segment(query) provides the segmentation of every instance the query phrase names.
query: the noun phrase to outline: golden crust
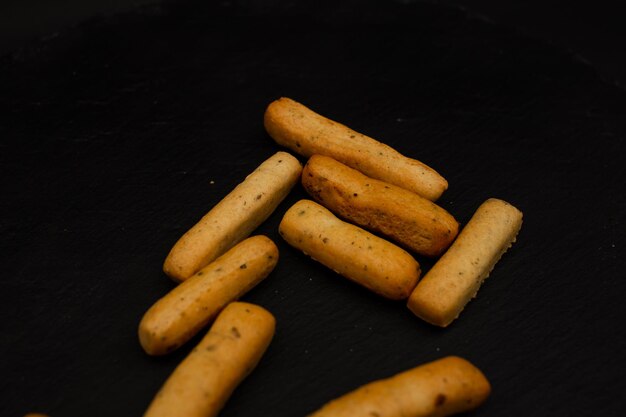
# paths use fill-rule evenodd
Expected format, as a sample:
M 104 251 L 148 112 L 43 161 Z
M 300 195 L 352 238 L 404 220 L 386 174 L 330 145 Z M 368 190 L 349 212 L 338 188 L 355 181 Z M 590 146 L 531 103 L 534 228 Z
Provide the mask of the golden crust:
M 389 146 L 320 115 L 301 104 L 284 97 L 271 103 L 266 110 L 264 117 L 264 125 L 270 136 L 279 144 L 288 148 L 297 153 L 307 157 L 317 154 L 329 156 L 373 178 L 379 179 L 414 192 L 432 201 L 436 201 L 448 187 L 447 181 L 433 169 L 420 161 L 404 156 Z
M 370 178 L 355 170 L 329 157 L 314 154 L 304 167 L 301 180 L 304 187 L 313 198 L 339 216 L 367 229 L 380 233 L 408 249 L 425 256 L 437 256 L 447 249 L 458 233 L 458 222 L 445 210 L 434 203 L 414 193 L 388 183 Z
M 487 200 L 480 206 L 449 249 L 428 272 L 410 296 L 407 306 L 417 316 L 434 325 L 445 327 L 457 318 L 467 303 L 475 297 L 483 281 L 487 278 L 497 262 L 515 240 L 522 224 L 522 212 L 507 202 L 493 198 Z
M 234 390 L 245 377 L 255 368 L 272 340 L 275 329 L 275 320 L 271 313 L 261 307 L 249 303 L 232 302 L 222 311 L 206 335 L 173 372 L 156 395 L 143 417 L 216 417 Z
M 451 356 L 422 365 L 389 378 L 372 382 L 328 403 L 319 410 L 308 417 L 417 417 L 442 417 L 475 409 L 487 399 L 491 391 L 490 384 L 482 372 L 468 361 L 459 357 Z
M 285 152 L 278 152 L 260 165 L 241 183 L 217 204 L 195 225 L 178 240 L 168 255 L 163 266 L 164 272 L 177 282 L 185 280 L 252 233 L 262 222 L 266 220 L 298 181 L 302 168 L 300 162 L 293 156 Z
M 139 340 L 146 353 L 153 355 L 163 355 L 175 350 L 189 340 L 205 326 L 229 303 L 238 299 L 267 277 L 274 268 L 278 260 L 278 250 L 274 242 L 265 236 L 259 235 L 243 240 L 214 261 L 183 282 L 154 304 L 144 315 L 139 326 Z
M 291 245 L 343 276 L 389 299 L 406 299 L 417 283 L 420 273 L 420 266 L 411 255 L 401 248 L 354 225 L 342 221 L 321 205 L 309 200 L 300 200 L 286 212 L 279 226 L 280 235 Z

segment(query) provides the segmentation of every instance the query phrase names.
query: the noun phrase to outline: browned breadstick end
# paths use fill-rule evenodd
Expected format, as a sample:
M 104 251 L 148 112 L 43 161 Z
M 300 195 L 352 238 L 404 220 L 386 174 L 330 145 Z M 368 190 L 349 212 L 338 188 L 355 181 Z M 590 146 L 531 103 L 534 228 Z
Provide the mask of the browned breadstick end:
M 428 272 L 410 296 L 407 305 L 417 316 L 434 325 L 445 327 L 457 318 L 466 305 L 477 293 L 483 281 L 487 278 L 497 262 L 515 240 L 522 223 L 522 213 L 509 203 L 496 199 L 489 199 L 480 206 L 449 249 Z
M 369 176 L 412 191 L 432 201 L 436 201 L 448 187 L 447 181 L 433 169 L 420 161 L 404 156 L 389 146 L 318 114 L 301 104 L 284 97 L 271 103 L 266 110 L 264 117 L 264 125 L 270 136 L 279 144 L 307 157 L 317 154 L 329 156 Z
M 308 417 L 442 417 L 475 409 L 487 399 L 491 390 L 489 382 L 479 369 L 462 358 L 451 356 L 422 365 L 389 378 L 370 383 L 330 402 Z
M 302 175 L 302 184 L 309 194 L 321 204 L 340 216 L 362 227 L 382 234 L 403 246 L 422 255 L 429 256 L 437 256 L 447 249 L 458 233 L 458 222 L 445 210 L 434 203 L 412 192 L 385 182 L 371 178 L 329 157 L 314 154 L 305 165 Z

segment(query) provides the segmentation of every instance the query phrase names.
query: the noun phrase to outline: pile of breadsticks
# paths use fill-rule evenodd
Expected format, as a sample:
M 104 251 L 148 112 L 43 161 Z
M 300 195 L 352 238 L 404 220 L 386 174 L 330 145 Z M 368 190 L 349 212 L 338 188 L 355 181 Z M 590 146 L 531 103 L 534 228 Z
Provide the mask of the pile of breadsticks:
M 180 284 L 149 308 L 139 324 L 139 341 L 149 355 L 162 355 L 177 349 L 212 322 L 209 332 L 169 377 L 148 408 L 144 417 L 215 417 L 239 383 L 256 367 L 274 335 L 275 318 L 261 306 L 236 301 L 271 273 L 280 258 L 276 244 L 263 235 L 249 237 L 276 208 L 299 180 L 313 200 L 300 200 L 285 212 L 278 233 L 291 245 L 341 275 L 388 299 L 407 300 L 408 308 L 425 321 L 444 328 L 456 319 L 505 251 L 513 244 L 522 223 L 522 213 L 509 203 L 496 199 L 485 200 L 462 230 L 453 215 L 434 203 L 448 187 L 447 181 L 425 164 L 404 156 L 388 146 L 317 114 L 293 100 L 282 98 L 268 105 L 264 119 L 266 131 L 277 143 L 308 159 L 304 168 L 293 155 L 280 151 L 265 161 L 179 239 L 165 260 L 164 272 Z M 490 393 L 490 384 L 478 368 L 458 357 L 447 357 L 368 384 L 325 405 L 311 416 L 322 417 L 396 417 L 443 416 L 470 410 L 482 404 Z M 412 253 L 439 259 L 420 281 L 421 270 Z

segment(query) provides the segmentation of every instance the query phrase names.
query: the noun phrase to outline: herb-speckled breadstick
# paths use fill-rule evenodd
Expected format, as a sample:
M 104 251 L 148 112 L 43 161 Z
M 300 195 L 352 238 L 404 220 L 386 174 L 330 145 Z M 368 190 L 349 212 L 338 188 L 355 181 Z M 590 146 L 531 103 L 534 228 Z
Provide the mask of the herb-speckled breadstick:
M 144 315 L 139 326 L 139 337 L 141 345 L 148 354 L 159 355 L 169 353 L 186 342 L 211 321 L 228 303 L 236 300 L 263 280 L 274 268 L 278 260 L 278 250 L 274 242 L 265 236 L 259 235 L 244 240 L 175 288 L 153 305 Z
M 285 152 L 278 152 L 264 162 L 230 193 L 207 213 L 202 219 L 180 238 L 171 250 L 164 263 L 163 269 L 166 274 L 178 281 L 185 280 L 239 242 L 248 236 L 264 221 L 268 218 L 278 205 L 286 196 L 299 179 L 302 167 L 296 158 Z
M 490 384 L 481 371 L 469 362 L 459 357 L 451 356 L 422 365 L 389 378 L 372 382 L 330 402 L 308 417 L 441 417 L 463 412 L 476 408 L 486 400 L 491 390 Z
M 436 201 L 448 187 L 447 181 L 433 169 L 417 160 L 404 156 L 394 149 L 372 138 L 354 131 L 346 126 L 319 115 L 303 105 L 288 98 L 283 97 L 271 103 L 266 110 L 264 117 L 264 125 L 270 136 L 279 144 L 288 148 L 297 153 L 307 157 L 317 154 L 329 156 L 373 178 L 379 179 L 414 192 L 432 201 Z
M 458 317 L 465 306 L 477 293 L 482 283 L 488 276 L 501 256 L 514 242 L 522 224 L 522 213 L 512 205 L 504 201 L 492 198 L 483 203 L 477 210 L 452 245 L 423 278 L 411 295 L 407 305 L 410 310 L 425 321 L 438 326 L 445 327 Z
M 155 397 L 143 417 L 216 417 L 234 390 L 245 377 L 254 369 L 269 345 L 274 334 L 275 326 L 275 319 L 267 310 L 249 303 L 235 302 L 228 305 L 219 315 L 207 335 L 178 366 L 170 376 Z
M 321 204 L 340 216 L 366 229 L 378 232 L 409 249 L 425 256 L 437 256 L 447 249 L 458 233 L 458 222 L 445 210 L 434 203 L 410 191 L 379 180 L 373 179 L 329 157 L 314 154 L 304 167 L 302 175 L 302 184 L 309 194 Z
M 300 200 L 286 212 L 279 226 L 280 235 L 291 245 L 343 276 L 389 299 L 406 299 L 417 283 L 420 273 L 420 266 L 409 253 L 399 247 L 356 226 L 340 220 L 324 207 L 310 200 Z

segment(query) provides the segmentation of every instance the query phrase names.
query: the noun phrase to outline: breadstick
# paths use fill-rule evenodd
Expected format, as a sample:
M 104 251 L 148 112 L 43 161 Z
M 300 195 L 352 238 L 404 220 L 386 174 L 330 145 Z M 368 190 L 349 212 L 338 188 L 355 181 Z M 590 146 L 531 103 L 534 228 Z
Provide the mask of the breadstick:
M 288 243 L 339 274 L 389 299 L 406 299 L 417 283 L 420 273 L 420 266 L 410 254 L 397 246 L 354 225 L 342 221 L 321 205 L 309 200 L 300 200 L 286 212 L 279 226 L 279 232 Z
M 275 327 L 275 319 L 267 310 L 249 303 L 235 302 L 228 305 L 219 315 L 208 333 L 186 358 L 178 366 L 170 376 L 155 397 L 143 417 L 216 417 L 234 390 L 245 377 L 254 369 L 266 350 L 273 336 Z
M 278 248 L 269 238 L 259 235 L 244 240 L 175 288 L 153 305 L 145 314 L 139 326 L 139 339 L 144 350 L 151 355 L 161 355 L 171 352 L 186 342 L 206 325 L 230 302 L 236 300 L 263 280 L 274 268 L 278 260 Z
M 178 281 L 183 281 L 192 275 L 249 235 L 264 221 L 268 218 L 278 205 L 286 196 L 299 179 L 302 167 L 296 158 L 285 152 L 278 152 L 263 163 L 229 194 L 209 211 L 200 221 L 181 237 L 171 250 L 164 263 L 163 269 L 166 274 Z
M 429 256 L 438 256 L 451 244 L 458 232 L 458 222 L 445 210 L 434 203 L 412 192 L 385 182 L 371 178 L 329 157 L 314 154 L 304 167 L 302 175 L 302 185 L 313 198 L 336 214 L 362 227 L 382 234 L 403 246 L 422 255 Z
M 432 201 L 436 201 L 448 187 L 447 181 L 433 169 L 417 160 L 404 156 L 394 149 L 372 138 L 354 131 L 346 126 L 323 117 L 301 104 L 284 97 L 271 103 L 266 110 L 264 117 L 264 124 L 268 133 L 278 144 L 306 157 L 318 154 L 329 156 L 369 176 L 412 191 Z
M 408 308 L 419 317 L 434 325 L 445 327 L 457 318 L 467 303 L 475 297 L 482 283 L 486 279 L 501 256 L 515 241 L 522 224 L 522 213 L 509 203 L 496 199 L 488 199 L 478 209 L 448 250 L 429 271 L 412 293 L 408 301 Z
M 372 382 L 328 403 L 309 417 L 442 417 L 475 409 L 487 399 L 491 390 L 490 384 L 481 371 L 469 362 L 459 357 L 451 356 L 422 365 L 389 378 Z

